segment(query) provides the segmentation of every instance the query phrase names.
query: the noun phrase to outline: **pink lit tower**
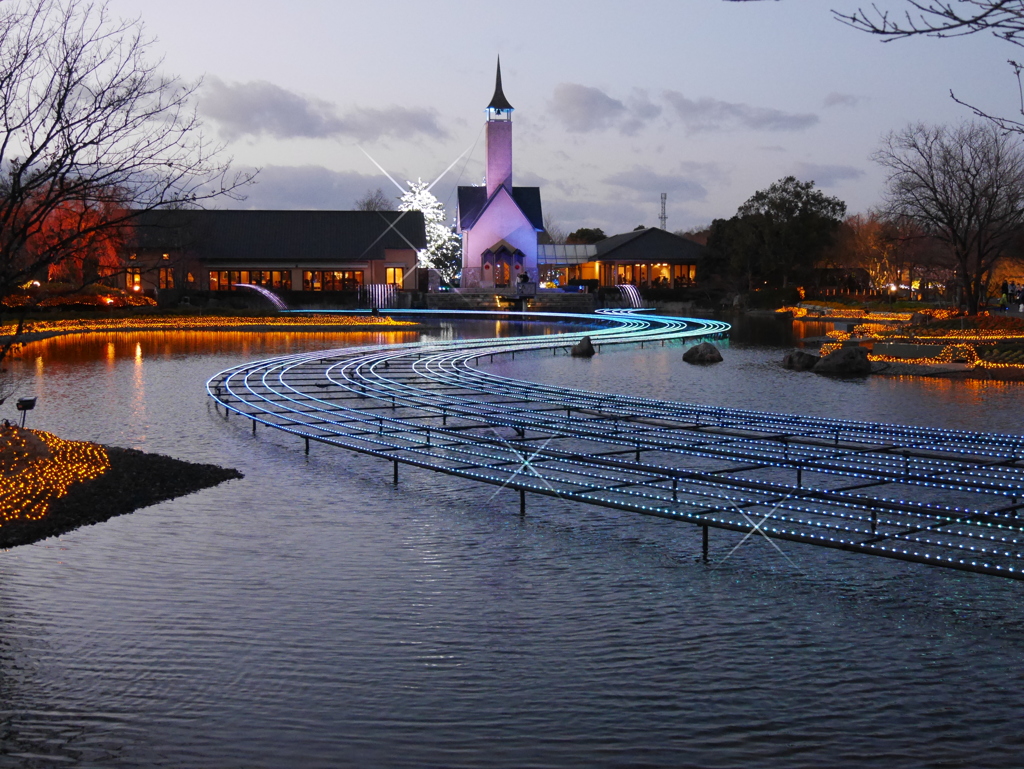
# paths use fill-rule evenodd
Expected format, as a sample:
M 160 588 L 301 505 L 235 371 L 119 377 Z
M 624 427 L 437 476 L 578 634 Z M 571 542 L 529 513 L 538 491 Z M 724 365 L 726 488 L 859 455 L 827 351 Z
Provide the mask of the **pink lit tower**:
M 462 287 L 489 289 L 514 286 L 522 274 L 527 274 L 534 283 L 537 279 L 537 236 L 544 230 L 539 187 L 514 187 L 512 183 L 512 106 L 503 93 L 499 59 L 494 94 L 487 108 L 486 139 L 486 177 L 484 187 L 458 187 L 458 231 L 462 238 L 463 254 Z

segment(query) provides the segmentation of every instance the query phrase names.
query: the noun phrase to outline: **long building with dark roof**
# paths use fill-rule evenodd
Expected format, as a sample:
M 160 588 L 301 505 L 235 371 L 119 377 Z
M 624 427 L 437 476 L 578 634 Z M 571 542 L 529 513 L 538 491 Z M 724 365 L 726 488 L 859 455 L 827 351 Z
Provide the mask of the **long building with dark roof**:
M 425 223 L 421 212 L 362 211 L 164 210 L 141 213 L 135 222 L 127 252 L 126 288 L 145 291 L 173 289 L 232 291 L 237 284 L 254 284 L 287 291 L 349 291 L 368 284 L 391 284 L 399 288 L 415 288 L 417 252 L 426 247 Z
M 699 266 L 704 258 L 705 247 L 688 239 L 658 228 L 644 228 L 608 237 L 592 245 L 540 245 L 538 251 L 538 263 L 542 281 L 556 283 L 563 286 L 572 281 L 596 281 L 601 287 L 628 284 L 645 287 L 682 287 L 691 285 L 696 281 Z

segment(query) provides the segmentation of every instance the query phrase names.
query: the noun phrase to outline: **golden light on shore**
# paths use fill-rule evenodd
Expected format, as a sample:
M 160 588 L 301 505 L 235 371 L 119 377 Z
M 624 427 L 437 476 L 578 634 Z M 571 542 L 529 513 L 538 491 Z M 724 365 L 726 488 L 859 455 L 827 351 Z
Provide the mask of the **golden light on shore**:
M 872 362 L 907 363 L 919 365 L 939 365 L 953 363 L 964 363 L 970 368 L 979 369 L 1024 370 L 1024 330 L 1016 319 L 984 313 L 972 321 L 978 328 L 947 328 L 951 324 L 934 321 L 949 321 L 957 315 L 951 311 L 927 311 L 933 318 L 933 324 L 911 326 L 893 325 L 891 321 L 910 321 L 910 314 L 866 314 L 862 311 L 853 311 L 848 315 L 838 314 L 833 310 L 820 317 L 824 320 L 851 319 L 858 312 L 857 318 L 865 321 L 854 326 L 853 331 L 830 330 L 826 335 L 834 340 L 821 345 L 820 354 L 825 356 L 841 348 L 844 342 L 855 340 L 864 342 L 943 346 L 940 353 L 929 357 L 909 358 L 880 354 L 868 354 Z M 815 318 L 803 307 L 788 307 L 783 309 L 802 319 Z M 995 345 L 1010 345 L 1010 352 L 1000 352 Z M 1021 362 L 996 359 L 1001 357 L 1019 358 Z
M 53 500 L 64 496 L 73 484 L 99 477 L 109 469 L 110 463 L 106 450 L 97 444 L 64 440 L 48 432 L 26 430 L 11 426 L 0 429 L 0 526 L 20 519 L 37 520 L 45 516 Z
M 417 325 L 407 321 L 399 321 L 385 315 L 368 315 L 354 316 L 331 314 L 311 314 L 307 315 L 272 316 L 140 316 L 121 318 L 71 319 L 31 321 L 28 334 L 68 334 L 102 332 L 163 330 L 172 331 L 207 331 L 245 329 L 304 329 L 317 328 L 327 330 L 374 326 L 397 329 Z M 0 336 L 13 334 L 16 329 L 16 323 L 0 324 Z
M 958 314 L 956 310 L 928 308 L 912 312 L 887 312 L 848 308 L 829 308 L 825 311 L 816 312 L 805 307 L 785 306 L 776 311 L 781 313 L 786 312 L 791 313 L 794 318 L 832 320 L 860 320 L 882 322 L 909 322 L 914 314 L 923 314 L 931 316 L 934 320 L 943 320 L 951 318 Z

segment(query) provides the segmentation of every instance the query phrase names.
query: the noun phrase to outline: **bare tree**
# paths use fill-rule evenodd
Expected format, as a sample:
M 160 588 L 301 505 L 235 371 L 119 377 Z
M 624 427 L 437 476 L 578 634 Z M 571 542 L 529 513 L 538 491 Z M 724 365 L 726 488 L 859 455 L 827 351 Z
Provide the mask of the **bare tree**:
M 1017 46 L 1024 46 L 1024 0 L 904 0 L 904 10 L 899 13 L 892 13 L 873 4 L 869 10 L 861 8 L 850 14 L 834 12 L 837 19 L 857 29 L 880 36 L 883 40 L 888 41 L 917 36 L 944 38 L 958 37 L 987 32 L 1002 40 Z M 1003 129 L 1024 133 L 1024 122 L 1018 119 L 993 115 L 978 107 L 962 100 L 950 91 L 953 100 L 969 109 L 978 116 L 994 122 Z M 1016 76 L 1021 115 L 1024 116 L 1024 90 L 1021 78 L 1024 66 L 1011 58 L 1008 62 Z
M 954 37 L 983 32 L 991 32 L 1000 38 L 1020 45 L 1024 32 L 1024 3 L 1020 0 L 958 0 L 951 2 L 944 0 L 903 0 L 907 9 L 895 15 L 873 4 L 869 12 L 861 8 L 850 14 L 834 12 L 837 18 L 858 29 L 892 39 L 914 36 Z
M 361 211 L 395 211 L 397 208 L 395 200 L 388 198 L 380 187 L 375 190 L 369 190 L 360 198 L 355 203 L 355 209 Z
M 544 229 L 551 243 L 556 244 L 563 244 L 566 240 L 567 234 L 562 226 L 549 215 L 545 215 L 544 220 Z
M 145 37 L 141 21 L 115 21 L 105 4 L 78 0 L 11 0 L 0 5 L 0 295 L 5 295 L 94 240 L 98 233 L 126 227 L 142 212 L 169 206 L 195 206 L 218 196 L 239 197 L 238 190 L 252 179 L 252 174 L 230 174 L 218 147 L 206 142 L 191 102 L 199 83 L 184 83 L 158 72 L 159 63 L 149 59 L 151 41 Z
M 1024 151 L 1014 135 L 1005 133 L 993 124 L 966 123 L 954 128 L 918 124 L 888 135 L 872 158 L 888 170 L 887 213 L 894 217 L 905 217 L 919 226 L 929 235 L 948 245 L 954 257 L 961 298 L 971 314 L 976 314 L 987 292 L 988 281 L 994 266 L 1005 254 L 1024 223 Z
M 856 29 L 879 36 L 886 42 L 910 37 L 925 36 L 940 38 L 952 38 L 987 32 L 1002 40 L 1017 46 L 1024 46 L 1024 0 L 902 0 L 901 11 L 890 11 L 874 2 L 868 9 L 862 7 L 851 13 L 833 11 L 835 18 Z M 990 114 L 983 109 L 960 99 L 951 91 L 952 99 L 984 119 L 993 121 L 1003 129 L 1024 133 L 1024 121 Z M 1024 64 L 1011 59 L 1008 63 L 1016 76 L 1021 115 L 1024 116 Z M 764 0 L 725 0 L 729 2 L 761 2 Z

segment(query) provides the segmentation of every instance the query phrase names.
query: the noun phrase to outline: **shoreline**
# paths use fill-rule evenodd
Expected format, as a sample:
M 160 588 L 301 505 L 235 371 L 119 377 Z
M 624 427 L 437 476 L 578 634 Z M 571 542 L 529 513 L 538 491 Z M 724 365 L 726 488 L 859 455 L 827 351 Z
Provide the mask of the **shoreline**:
M 31 544 L 118 516 L 130 514 L 139 509 L 210 488 L 228 480 L 245 477 L 237 469 L 190 462 L 162 455 L 124 448 L 91 444 L 105 449 L 110 463 L 109 468 L 97 477 L 72 484 L 64 495 L 50 500 L 47 511 L 39 519 L 17 518 L 5 521 L 0 526 L 0 550 Z
M 62 329 L 23 333 L 17 339 L 18 343 L 29 343 L 57 337 L 81 335 L 126 333 L 189 332 L 298 333 L 411 333 L 423 330 L 424 324 L 396 325 L 372 324 L 348 325 L 317 325 L 240 324 L 236 325 L 214 325 L 202 327 L 134 326 L 112 328 Z M 8 334 L 0 336 L 0 345 L 6 343 L 12 336 Z

